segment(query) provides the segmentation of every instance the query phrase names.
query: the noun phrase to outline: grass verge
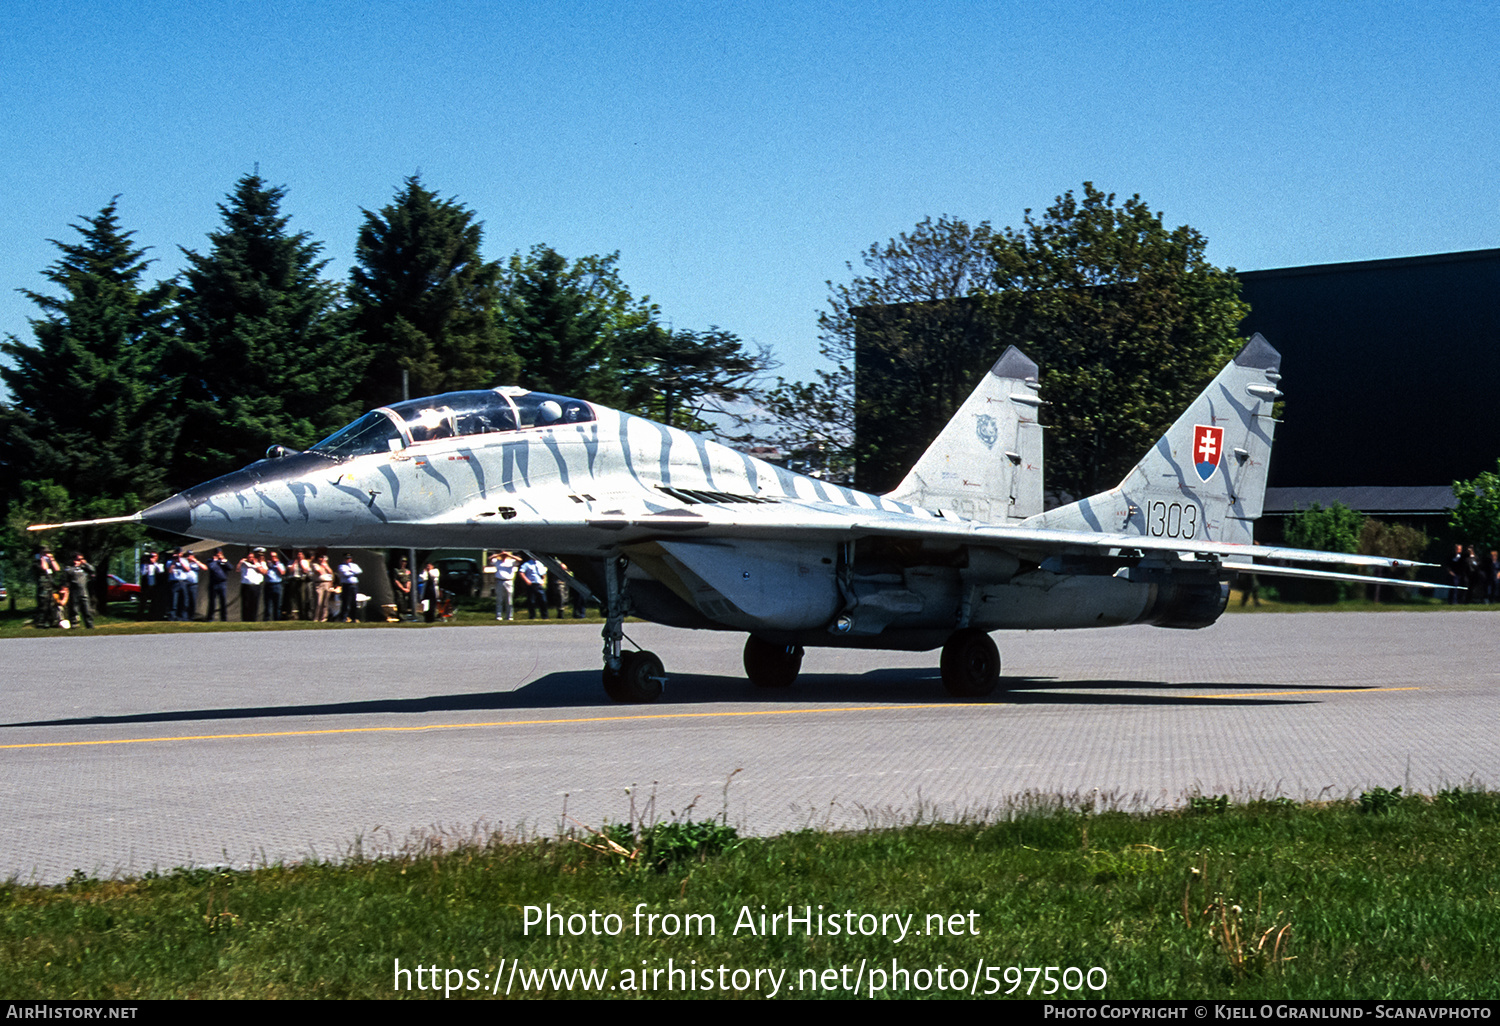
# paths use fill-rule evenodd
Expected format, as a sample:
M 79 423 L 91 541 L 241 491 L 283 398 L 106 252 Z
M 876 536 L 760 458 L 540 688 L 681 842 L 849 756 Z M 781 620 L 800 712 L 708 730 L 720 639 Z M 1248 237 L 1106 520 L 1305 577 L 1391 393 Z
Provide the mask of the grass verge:
M 1318 806 L 1197 796 L 1183 810 L 1142 816 L 1039 801 L 998 823 L 912 825 L 852 834 L 805 831 L 767 839 L 740 839 L 719 821 L 616 826 L 521 842 L 421 838 L 386 856 L 235 872 L 193 868 L 130 881 L 75 878 L 63 887 L 0 886 L 0 992 L 11 998 L 373 997 L 510 996 L 769 996 L 798 997 L 1004 994 L 1040 997 L 1051 966 L 1062 998 L 1495 998 L 1500 957 L 1500 795 L 1455 789 L 1430 799 L 1396 790 Z M 785 927 L 787 907 L 815 925 Z

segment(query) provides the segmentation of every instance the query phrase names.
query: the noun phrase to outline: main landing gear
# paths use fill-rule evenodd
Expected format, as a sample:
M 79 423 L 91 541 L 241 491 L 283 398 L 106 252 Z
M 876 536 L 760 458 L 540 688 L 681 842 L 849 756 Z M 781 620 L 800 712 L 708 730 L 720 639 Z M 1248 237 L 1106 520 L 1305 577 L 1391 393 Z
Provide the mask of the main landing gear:
M 743 654 L 743 664 L 747 677 L 756 687 L 771 688 L 783 688 L 791 686 L 798 677 L 804 653 L 803 646 L 777 645 L 752 635 L 747 638 Z
M 605 664 L 602 679 L 605 693 L 616 702 L 637 704 L 653 702 L 662 694 L 666 676 L 662 662 L 655 654 L 646 651 L 626 652 L 622 650 L 623 624 L 626 611 L 624 576 L 627 560 L 622 556 L 605 560 L 605 624 L 603 631 Z
M 993 692 L 999 683 L 1001 660 L 998 649 L 989 634 L 977 628 L 969 627 L 956 631 L 943 646 L 940 663 L 942 680 L 947 691 L 955 697 L 983 697 Z

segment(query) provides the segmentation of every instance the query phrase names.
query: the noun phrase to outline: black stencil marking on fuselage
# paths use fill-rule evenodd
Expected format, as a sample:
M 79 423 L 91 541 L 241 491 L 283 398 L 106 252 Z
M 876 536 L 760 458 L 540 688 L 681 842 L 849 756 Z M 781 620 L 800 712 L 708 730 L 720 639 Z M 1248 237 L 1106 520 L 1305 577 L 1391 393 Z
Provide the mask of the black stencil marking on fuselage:
M 400 481 L 394 469 L 387 463 L 378 468 L 383 477 L 387 480 L 390 487 L 391 503 L 394 509 L 399 505 Z M 298 499 L 300 507 L 303 498 L 299 495 Z M 304 519 L 308 518 L 304 508 Z
M 741 453 L 739 454 L 745 468 L 746 476 L 749 486 L 749 490 L 753 493 L 758 492 L 758 471 L 756 465 L 756 461 L 746 454 Z
M 563 486 L 572 491 L 569 469 L 557 441 L 550 431 L 541 437 L 541 442 L 551 454 L 557 466 L 559 477 Z
M 518 472 L 523 484 L 529 488 L 529 442 L 521 440 L 503 442 L 502 451 L 502 485 L 508 493 L 516 493 L 518 489 L 515 479 Z
M 708 441 L 700 435 L 693 435 L 693 440 L 699 455 L 699 459 L 706 479 L 708 488 L 714 490 L 718 490 L 718 486 L 714 480 L 711 458 L 707 447 Z
M 457 450 L 457 453 L 465 458 L 468 466 L 474 476 L 478 493 L 483 497 L 486 493 L 486 486 L 483 462 L 474 452 L 472 448 L 465 447 Z
M 268 506 L 282 519 L 284 523 L 290 523 L 289 519 L 278 504 L 263 492 L 257 490 L 255 493 L 263 505 Z
M 597 423 L 587 425 L 578 425 L 577 430 L 584 447 L 587 459 L 588 475 L 592 478 L 595 473 L 595 463 L 599 445 Z
M 672 439 L 672 430 L 663 425 L 648 421 L 646 422 L 657 430 L 661 437 L 661 444 L 659 461 L 660 483 L 668 485 L 672 484 L 671 477 L 671 466 L 670 462 Z

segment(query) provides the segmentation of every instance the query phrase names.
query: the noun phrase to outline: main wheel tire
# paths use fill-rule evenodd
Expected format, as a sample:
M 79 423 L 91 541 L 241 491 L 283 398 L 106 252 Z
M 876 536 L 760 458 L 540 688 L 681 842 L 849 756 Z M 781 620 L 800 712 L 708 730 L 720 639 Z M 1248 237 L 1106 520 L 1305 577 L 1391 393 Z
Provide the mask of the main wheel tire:
M 754 686 L 769 688 L 783 688 L 791 686 L 798 677 L 804 653 L 803 646 L 777 645 L 752 635 L 747 638 L 743 655 L 743 663 L 746 674 Z
M 606 669 L 604 673 L 604 685 L 607 694 L 617 702 L 636 704 L 649 703 L 658 699 L 662 693 L 665 674 L 661 660 L 653 653 L 643 651 L 624 653 L 621 659 L 621 667 L 617 677 Z
M 977 628 L 965 628 L 954 633 L 943 647 L 940 666 L 943 682 L 948 693 L 956 697 L 981 697 L 991 694 L 999 683 L 1001 660 L 998 649 L 989 634 Z

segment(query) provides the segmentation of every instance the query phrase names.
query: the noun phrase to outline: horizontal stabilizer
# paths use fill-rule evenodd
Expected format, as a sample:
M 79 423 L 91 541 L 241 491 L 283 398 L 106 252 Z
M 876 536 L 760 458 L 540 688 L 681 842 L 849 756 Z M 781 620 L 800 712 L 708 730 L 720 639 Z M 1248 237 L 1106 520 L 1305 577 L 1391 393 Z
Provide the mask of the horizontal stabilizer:
M 1416 581 L 1399 578 L 1376 577 L 1345 573 L 1261 564 L 1224 562 L 1220 564 L 1222 569 L 1236 571 L 1240 573 L 1306 579 L 1340 581 L 1365 584 L 1377 584 L 1431 590 L 1461 590 L 1450 585 Z

